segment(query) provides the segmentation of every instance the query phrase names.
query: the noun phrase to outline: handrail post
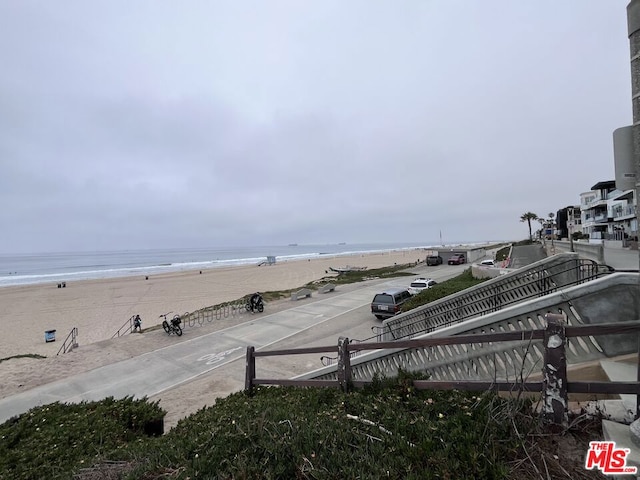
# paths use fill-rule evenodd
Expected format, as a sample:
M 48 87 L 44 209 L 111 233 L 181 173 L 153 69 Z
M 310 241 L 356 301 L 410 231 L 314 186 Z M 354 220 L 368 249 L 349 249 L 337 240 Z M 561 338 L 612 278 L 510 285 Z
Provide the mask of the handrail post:
M 340 387 L 345 393 L 349 391 L 351 380 L 351 369 L 349 347 L 349 339 L 346 337 L 339 337 L 338 346 L 338 357 L 337 376 Z
M 249 396 L 253 395 L 253 381 L 255 378 L 255 355 L 254 357 L 255 347 L 253 346 L 248 346 L 246 353 L 246 364 L 245 387 L 245 391 Z
M 567 408 L 568 404 L 566 360 L 565 348 L 566 338 L 562 315 L 548 313 L 544 316 L 547 323 L 544 336 L 543 399 L 542 414 L 545 421 L 554 425 L 567 426 L 568 422 Z

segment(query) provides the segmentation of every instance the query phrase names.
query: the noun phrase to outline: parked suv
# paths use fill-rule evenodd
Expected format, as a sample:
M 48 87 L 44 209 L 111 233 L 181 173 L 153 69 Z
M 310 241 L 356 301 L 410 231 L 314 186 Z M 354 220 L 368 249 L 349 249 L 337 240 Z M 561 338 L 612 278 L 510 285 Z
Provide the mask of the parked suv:
M 443 260 L 441 256 L 437 255 L 430 255 L 426 257 L 426 265 L 429 266 L 435 266 L 439 265 L 443 263 Z
M 465 255 L 461 254 L 455 254 L 450 257 L 449 256 L 448 263 L 450 265 L 458 265 L 466 263 Z
M 400 289 L 389 290 L 376 294 L 371 304 L 371 311 L 378 319 L 382 319 L 392 317 L 399 313 L 403 304 L 412 297 L 407 289 Z
M 435 280 L 428 278 L 421 277 L 416 279 L 412 282 L 408 288 L 410 294 L 415 295 L 426 289 L 430 288 L 438 283 Z

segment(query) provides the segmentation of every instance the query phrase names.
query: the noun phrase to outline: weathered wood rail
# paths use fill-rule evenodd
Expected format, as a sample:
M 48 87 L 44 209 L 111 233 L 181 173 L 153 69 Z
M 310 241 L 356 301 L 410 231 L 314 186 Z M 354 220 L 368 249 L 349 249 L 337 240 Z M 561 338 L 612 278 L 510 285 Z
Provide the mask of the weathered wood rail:
M 568 393 L 636 394 L 636 408 L 634 419 L 640 416 L 640 367 L 637 380 L 632 382 L 596 381 L 568 381 L 565 349 L 568 338 L 601 335 L 624 334 L 638 334 L 640 330 L 640 321 L 582 326 L 566 326 L 562 315 L 548 314 L 546 328 L 531 330 L 466 335 L 387 342 L 351 343 L 344 336 L 339 339 L 337 351 L 338 357 L 338 380 L 256 378 L 256 358 L 261 357 L 336 352 L 336 346 L 327 346 L 265 351 L 256 351 L 253 346 L 247 347 L 246 360 L 245 391 L 250 395 L 256 385 L 268 385 L 341 388 L 345 391 L 370 384 L 372 380 L 353 380 L 351 373 L 351 353 L 355 351 L 425 347 L 517 341 L 544 340 L 543 381 L 509 381 L 496 379 L 492 381 L 463 380 L 445 381 L 420 380 L 414 382 L 415 389 L 423 389 L 488 391 L 541 391 L 543 396 L 542 409 L 543 418 L 550 423 L 566 425 Z M 638 368 L 640 365 L 640 348 L 638 353 Z

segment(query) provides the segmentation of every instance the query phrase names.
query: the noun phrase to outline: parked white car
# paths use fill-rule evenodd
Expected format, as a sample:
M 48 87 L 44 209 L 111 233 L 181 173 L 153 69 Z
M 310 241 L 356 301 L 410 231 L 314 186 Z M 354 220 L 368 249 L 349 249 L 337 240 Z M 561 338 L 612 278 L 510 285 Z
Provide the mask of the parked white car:
M 480 262 L 481 267 L 482 266 L 487 266 L 494 267 L 496 266 L 494 260 L 484 260 Z
M 430 288 L 438 283 L 434 279 L 420 277 L 413 281 L 408 288 L 408 291 L 412 294 L 410 295 L 415 295 L 426 289 Z

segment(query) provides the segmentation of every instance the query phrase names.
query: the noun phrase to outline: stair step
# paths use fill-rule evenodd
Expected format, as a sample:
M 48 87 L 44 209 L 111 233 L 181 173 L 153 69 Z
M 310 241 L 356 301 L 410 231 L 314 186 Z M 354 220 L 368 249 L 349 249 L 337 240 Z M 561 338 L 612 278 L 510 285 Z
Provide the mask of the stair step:
M 634 419 L 635 403 L 631 408 L 622 400 L 613 400 L 599 400 L 589 402 L 584 408 L 585 412 L 591 415 L 597 416 L 598 415 L 605 419 L 629 425 Z
M 637 381 L 637 364 L 607 360 L 601 360 L 600 365 L 610 380 L 616 382 L 616 381 L 620 382 Z M 628 394 L 619 394 L 620 397 L 624 403 L 626 408 L 634 411 L 636 407 L 636 395 Z
M 614 441 L 617 448 L 629 448 L 630 452 L 626 458 L 626 467 L 637 467 L 640 473 L 640 447 L 635 444 L 632 439 L 629 426 L 614 422 L 615 421 L 602 420 L 602 426 L 604 439 L 608 441 Z M 609 478 L 620 479 L 626 479 L 637 478 L 636 476 L 626 475 L 609 477 Z

